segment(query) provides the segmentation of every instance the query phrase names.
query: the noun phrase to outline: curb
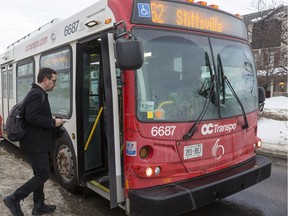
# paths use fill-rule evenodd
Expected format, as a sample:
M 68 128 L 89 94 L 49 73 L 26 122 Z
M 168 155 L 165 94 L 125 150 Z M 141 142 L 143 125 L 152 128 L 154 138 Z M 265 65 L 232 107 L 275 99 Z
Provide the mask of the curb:
M 256 152 L 257 154 L 269 157 L 272 157 L 276 159 L 279 159 L 287 161 L 287 156 L 286 152 L 271 152 L 267 150 L 263 150 L 264 149 L 260 150 L 257 150 Z

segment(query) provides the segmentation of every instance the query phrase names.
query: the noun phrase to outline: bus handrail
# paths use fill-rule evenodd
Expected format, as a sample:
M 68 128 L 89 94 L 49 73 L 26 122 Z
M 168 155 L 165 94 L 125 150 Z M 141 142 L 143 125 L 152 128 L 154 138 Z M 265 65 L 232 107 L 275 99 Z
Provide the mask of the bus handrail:
M 91 141 L 92 137 L 94 133 L 99 120 L 103 110 L 103 107 L 101 107 L 99 111 L 95 121 L 92 128 L 88 138 L 85 145 L 84 150 L 85 151 L 87 150 Z

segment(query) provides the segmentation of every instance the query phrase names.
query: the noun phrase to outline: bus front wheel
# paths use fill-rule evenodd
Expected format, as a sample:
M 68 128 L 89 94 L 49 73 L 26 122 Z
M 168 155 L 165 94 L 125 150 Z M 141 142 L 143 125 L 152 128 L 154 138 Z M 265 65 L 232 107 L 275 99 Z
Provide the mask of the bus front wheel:
M 57 138 L 55 145 L 55 149 L 53 153 L 53 164 L 55 173 L 58 180 L 62 187 L 63 187 L 70 192 L 75 193 L 79 191 L 80 190 L 80 186 L 78 184 L 77 177 L 77 173 L 76 158 L 72 143 L 71 142 L 67 133 L 64 133 L 58 140 Z

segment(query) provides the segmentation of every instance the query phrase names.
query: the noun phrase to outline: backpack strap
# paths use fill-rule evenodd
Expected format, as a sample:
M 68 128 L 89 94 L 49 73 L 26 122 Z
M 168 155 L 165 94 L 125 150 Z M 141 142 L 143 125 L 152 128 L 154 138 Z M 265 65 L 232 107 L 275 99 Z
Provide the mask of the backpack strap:
M 28 97 L 29 93 L 37 89 L 33 88 L 31 88 L 26 94 L 23 100 L 24 101 L 26 101 L 27 97 Z M 41 91 L 42 98 L 41 105 L 42 105 L 45 100 L 45 96 Z
M 45 100 L 45 96 L 41 91 L 42 97 L 41 106 L 44 102 Z
M 25 116 L 25 110 L 26 104 L 26 100 L 30 92 L 35 91 L 33 90 L 37 90 L 35 88 L 31 88 L 26 94 L 23 100 L 22 99 L 23 105 L 21 108 L 21 112 L 23 113 L 23 116 Z M 44 103 L 45 99 L 45 95 L 41 92 L 42 98 L 40 106 L 41 105 Z

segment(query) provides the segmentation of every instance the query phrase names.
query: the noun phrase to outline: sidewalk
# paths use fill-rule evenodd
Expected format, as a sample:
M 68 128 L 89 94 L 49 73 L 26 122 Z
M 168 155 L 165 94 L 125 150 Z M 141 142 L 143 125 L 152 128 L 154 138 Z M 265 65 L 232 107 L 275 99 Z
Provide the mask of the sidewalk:
M 273 157 L 282 159 L 287 160 L 288 151 L 287 144 L 277 144 L 265 142 L 263 142 L 261 148 L 257 150 L 257 153 L 263 155 L 271 156 Z

